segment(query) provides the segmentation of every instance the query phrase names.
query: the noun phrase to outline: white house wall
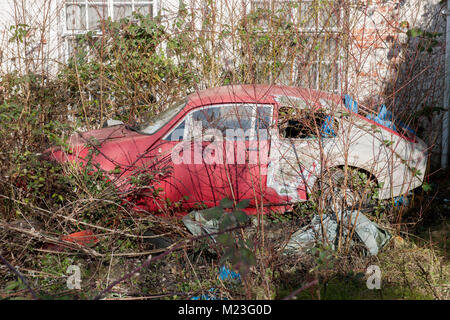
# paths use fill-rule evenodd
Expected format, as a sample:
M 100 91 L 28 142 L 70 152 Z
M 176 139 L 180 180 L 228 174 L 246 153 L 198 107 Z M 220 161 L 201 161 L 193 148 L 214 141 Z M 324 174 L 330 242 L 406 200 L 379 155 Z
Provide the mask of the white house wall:
M 402 88 L 389 88 L 413 62 L 405 53 L 411 43 L 407 43 L 406 30 L 417 27 L 427 30 L 443 32 L 444 36 L 439 38 L 439 43 L 431 54 L 422 54 L 418 57 L 422 63 L 417 70 L 411 70 L 411 88 L 406 88 L 412 94 L 425 96 L 425 100 L 411 100 L 411 105 L 400 105 L 401 108 L 414 109 L 420 104 L 435 104 L 442 100 L 443 72 L 445 43 L 445 16 L 440 12 L 442 6 L 439 0 L 379 0 L 369 1 L 355 0 L 350 3 L 350 17 L 347 23 L 349 30 L 348 50 L 342 52 L 343 63 L 340 70 L 342 83 L 341 88 L 342 92 L 351 94 L 366 103 L 373 101 L 377 103 L 388 100 L 396 102 L 396 97 L 388 96 L 392 92 L 401 92 Z M 66 60 L 66 41 L 67 31 L 65 27 L 64 0 L 0 0 L 0 75 L 14 71 L 55 74 L 59 65 Z M 236 27 L 244 11 L 249 12 L 251 5 L 251 0 L 212 0 L 216 13 L 216 29 L 210 31 L 217 34 L 224 25 L 229 25 L 232 29 Z M 232 44 L 232 40 L 217 41 L 213 52 L 221 64 L 233 69 L 234 61 L 238 56 Z M 179 0 L 157 0 L 157 11 L 163 16 L 162 23 L 171 24 L 178 13 Z M 11 40 L 12 32 L 10 28 L 17 23 L 24 23 L 31 27 L 29 34 L 24 39 L 22 44 Z M 201 16 L 203 10 L 208 10 L 208 2 L 200 0 L 184 0 L 190 15 Z M 438 118 L 426 126 L 432 128 L 440 125 Z M 200 20 L 196 19 L 195 28 L 198 32 L 202 28 Z M 212 81 L 207 86 L 215 86 L 216 82 Z

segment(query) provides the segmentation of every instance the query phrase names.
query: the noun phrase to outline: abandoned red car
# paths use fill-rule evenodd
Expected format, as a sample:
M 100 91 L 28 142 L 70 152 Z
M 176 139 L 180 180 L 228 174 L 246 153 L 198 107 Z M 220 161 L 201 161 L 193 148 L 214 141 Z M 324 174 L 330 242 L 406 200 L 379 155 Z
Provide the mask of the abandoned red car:
M 214 88 L 191 94 L 186 99 L 158 114 L 149 123 L 136 128 L 120 124 L 97 130 L 72 135 L 69 140 L 70 154 L 59 148 L 49 149 L 50 157 L 60 162 L 74 161 L 86 163 L 89 151 L 95 149 L 91 161 L 109 174 L 110 178 L 120 190 L 126 193 L 136 187 L 130 177 L 142 176 L 139 196 L 135 198 L 137 207 L 150 211 L 159 211 L 167 198 L 173 203 L 180 201 L 186 212 L 201 203 L 209 207 L 216 205 L 225 197 L 235 200 L 250 199 L 249 214 L 256 208 L 283 209 L 297 202 L 306 200 L 323 175 L 324 169 L 341 168 L 346 165 L 371 177 L 380 187 L 378 198 L 385 199 L 401 195 L 422 184 L 427 162 L 426 146 L 406 125 L 390 116 L 382 118 L 373 111 L 344 100 L 341 96 L 311 89 L 264 85 L 241 85 Z

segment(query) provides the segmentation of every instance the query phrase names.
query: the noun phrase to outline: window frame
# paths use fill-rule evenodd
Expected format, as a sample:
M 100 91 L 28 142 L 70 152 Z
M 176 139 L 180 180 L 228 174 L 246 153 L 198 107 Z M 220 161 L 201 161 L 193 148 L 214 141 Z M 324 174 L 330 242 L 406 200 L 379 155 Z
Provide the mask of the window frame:
M 63 0 L 63 7 L 61 20 L 63 21 L 62 32 L 62 36 L 64 44 L 64 57 L 66 62 L 71 55 L 69 42 L 73 42 L 76 41 L 76 37 L 91 32 L 96 36 L 101 36 L 102 34 L 101 28 L 95 28 L 91 29 L 89 25 L 89 7 L 102 6 L 106 6 L 106 15 L 103 19 L 110 18 L 115 21 L 114 12 L 114 5 L 131 5 L 133 13 L 135 10 L 136 6 L 152 5 L 152 17 L 155 17 L 158 11 L 158 5 L 160 0 Z M 85 7 L 85 15 L 84 19 L 85 29 L 68 29 L 68 7 L 72 5 L 79 5 Z
M 302 3 L 313 3 L 318 1 L 316 0 L 293 0 L 295 1 L 289 0 L 251 0 L 251 6 L 250 10 L 252 11 L 264 8 L 264 9 L 277 10 L 279 9 L 278 4 L 289 4 L 295 2 L 297 2 L 299 6 Z M 315 16 L 315 27 L 302 27 L 298 30 L 303 33 L 320 33 L 321 28 L 320 25 L 320 16 L 318 13 L 316 18 Z M 330 28 L 326 28 L 327 31 L 338 33 L 342 31 L 339 26 Z M 342 10 L 337 18 L 337 26 L 342 18 Z M 332 2 L 337 3 L 340 1 L 338 0 L 329 1 Z
M 195 138 L 193 123 L 193 119 L 192 117 L 193 113 L 202 110 L 206 110 L 212 108 L 232 106 L 238 106 L 243 107 L 248 106 L 252 106 L 251 124 L 250 127 L 255 129 L 257 125 L 258 107 L 267 107 L 271 108 L 269 121 L 271 125 L 274 120 L 274 115 L 275 105 L 271 104 L 243 103 L 236 102 L 234 103 L 224 103 L 201 106 L 190 111 L 181 118 L 161 139 L 168 142 L 179 141 L 187 141 Z M 182 140 L 166 140 L 178 127 L 185 120 L 185 126 Z M 226 136 L 223 138 L 226 139 Z M 267 133 L 270 134 L 270 132 Z
M 315 17 L 314 27 L 299 27 L 298 30 L 300 34 L 313 34 L 318 38 L 335 42 L 333 52 L 333 54 L 339 58 L 334 60 L 331 55 L 324 59 L 320 59 L 320 52 L 310 49 L 314 53 L 314 57 L 311 62 L 311 67 L 315 67 L 313 84 L 309 85 L 312 89 L 323 90 L 334 92 L 340 92 L 342 87 L 342 81 L 340 71 L 343 66 L 340 52 L 341 50 L 338 44 L 339 36 L 342 31 L 342 23 L 344 14 L 344 10 L 339 7 L 339 14 L 336 18 L 336 25 L 330 28 L 321 26 L 320 9 Z M 250 7 L 251 12 L 260 8 L 277 10 L 276 4 L 288 4 L 293 2 L 297 2 L 299 7 L 304 3 L 313 3 L 319 0 L 251 0 Z M 293 76 L 284 78 L 292 78 L 293 85 L 304 85 L 304 83 L 308 83 L 310 78 L 308 74 L 301 76 L 302 68 L 302 62 L 297 59 L 293 62 L 293 67 L 287 73 Z M 332 70 L 333 82 L 326 87 L 321 86 L 322 71 L 324 67 Z M 329 1 L 338 4 L 340 0 Z M 286 72 L 283 71 L 280 75 L 281 78 Z M 330 37 L 325 37 L 325 35 L 333 35 Z M 299 19 L 298 13 L 295 18 Z M 307 74 L 311 71 L 307 69 Z
M 287 105 L 280 103 L 277 99 L 276 118 L 275 128 L 278 138 L 282 141 L 294 141 L 292 142 L 301 141 L 311 141 L 319 138 L 324 139 L 334 139 L 338 137 L 340 123 L 336 116 L 332 113 L 325 107 L 322 113 L 325 118 L 329 116 L 331 117 L 333 124 L 337 124 L 333 127 L 335 134 L 334 136 L 326 136 L 328 137 L 314 135 L 314 136 L 302 138 L 295 138 L 285 137 L 282 133 L 279 126 L 280 114 L 280 108 L 285 107 L 290 107 L 296 109 L 294 105 Z M 314 107 L 309 105 L 305 99 L 298 97 L 286 97 L 293 100 L 298 99 L 303 101 L 309 108 L 297 108 L 301 110 L 307 110 L 308 114 L 314 113 L 319 111 L 317 110 L 313 110 Z

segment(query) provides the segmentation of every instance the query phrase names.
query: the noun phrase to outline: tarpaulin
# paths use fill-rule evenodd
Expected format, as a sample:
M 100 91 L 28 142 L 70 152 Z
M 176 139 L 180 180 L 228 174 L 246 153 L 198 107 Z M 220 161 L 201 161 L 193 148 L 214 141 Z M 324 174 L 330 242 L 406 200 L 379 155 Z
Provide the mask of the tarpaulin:
M 302 228 L 293 234 L 290 239 L 285 248 L 285 253 L 293 253 L 314 247 L 321 242 L 323 245 L 323 240 L 330 244 L 332 249 L 335 249 L 337 245 L 340 223 L 343 223 L 343 236 L 345 240 L 350 234 L 353 229 L 356 236 L 350 239 L 350 244 L 354 244 L 354 241 L 359 241 L 363 243 L 370 255 L 377 255 L 380 249 L 390 240 L 391 236 L 388 232 L 380 227 L 369 219 L 362 213 L 355 210 L 339 215 L 340 220 L 339 224 L 335 214 L 322 214 L 322 220 L 318 214 L 314 216 L 310 224 Z M 322 230 L 326 231 L 324 236 Z

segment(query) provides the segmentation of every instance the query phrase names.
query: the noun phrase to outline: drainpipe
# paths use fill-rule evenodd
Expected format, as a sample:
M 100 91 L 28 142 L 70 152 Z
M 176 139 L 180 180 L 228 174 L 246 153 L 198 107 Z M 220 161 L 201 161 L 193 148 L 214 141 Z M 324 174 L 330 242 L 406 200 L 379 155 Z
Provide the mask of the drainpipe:
M 441 165 L 443 169 L 447 168 L 448 162 L 448 153 L 449 145 L 448 147 L 449 131 L 449 109 L 450 105 L 449 101 L 450 97 L 450 50 L 450 0 L 447 0 L 447 10 L 445 10 L 446 18 L 446 42 L 445 65 L 445 77 L 444 98 L 444 102 L 443 106 L 445 110 L 443 119 L 442 128 L 442 144 Z

